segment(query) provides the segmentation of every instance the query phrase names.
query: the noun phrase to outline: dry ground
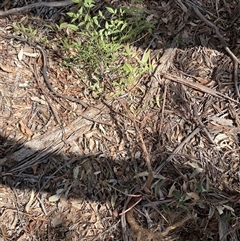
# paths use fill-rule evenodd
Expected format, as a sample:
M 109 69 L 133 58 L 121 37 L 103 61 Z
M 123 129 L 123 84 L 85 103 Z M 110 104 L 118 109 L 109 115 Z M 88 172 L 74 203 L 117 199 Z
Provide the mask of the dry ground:
M 136 47 L 140 56 L 147 49 L 151 49 L 152 55 L 151 60 L 156 70 L 153 74 L 145 75 L 131 88 L 122 95 L 113 99 L 104 100 L 96 100 L 89 95 L 79 69 L 62 67 L 60 55 L 54 50 L 54 44 L 59 36 L 55 35 L 51 36 L 52 49 L 46 47 L 48 75 L 51 82 L 57 92 L 70 96 L 76 96 L 90 105 L 86 109 L 79 104 L 56 96 L 47 88 L 42 75 L 42 57 L 38 49 L 15 39 L 0 38 L 0 129 L 1 133 L 0 152 L 1 175 L 0 210 L 0 240 L 171 240 L 209 240 L 213 241 L 240 240 L 240 184 L 239 168 L 240 140 L 239 97 L 238 83 L 239 73 L 240 22 L 239 18 L 240 1 L 219 1 L 201 0 L 194 10 L 193 1 L 174 0 L 176 1 L 146 1 L 146 14 L 158 23 L 153 35 L 145 37 Z M 47 21 L 24 15 L 8 16 L 0 18 L 0 33 L 4 35 L 15 34 L 11 24 L 27 20 L 39 27 Z M 108 1 L 116 7 L 120 3 Z

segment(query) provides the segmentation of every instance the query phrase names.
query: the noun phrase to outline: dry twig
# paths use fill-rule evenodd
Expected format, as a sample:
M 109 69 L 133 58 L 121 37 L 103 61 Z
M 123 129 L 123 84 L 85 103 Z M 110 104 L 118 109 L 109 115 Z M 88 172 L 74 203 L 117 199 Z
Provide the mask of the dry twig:
M 198 114 L 197 107 L 195 103 L 193 106 L 193 111 L 196 118 L 198 122 L 202 128 L 202 129 L 205 133 L 209 140 L 212 144 L 215 144 L 214 141 L 209 132 L 203 123 L 199 115 Z
M 170 80 L 176 82 L 183 84 L 190 87 L 201 91 L 216 97 L 226 99 L 231 101 L 235 103 L 239 103 L 239 102 L 235 100 L 230 97 L 223 94 L 213 89 L 207 87 L 199 83 L 193 82 L 175 75 L 165 74 L 164 76 L 165 78 Z
M 180 143 L 169 157 L 155 170 L 155 173 L 160 173 L 160 172 L 167 164 L 168 163 L 174 158 L 175 154 L 176 154 L 182 149 L 184 145 L 190 141 L 194 136 L 200 132 L 201 128 L 202 127 L 198 127 L 188 136 Z

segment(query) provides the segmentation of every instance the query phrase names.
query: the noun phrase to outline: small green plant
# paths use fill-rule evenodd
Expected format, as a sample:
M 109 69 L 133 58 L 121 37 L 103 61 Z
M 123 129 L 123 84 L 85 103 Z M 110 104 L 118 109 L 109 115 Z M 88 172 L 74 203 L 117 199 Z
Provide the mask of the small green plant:
M 47 37 L 40 34 L 39 35 L 38 29 L 33 28 L 31 25 L 25 26 L 21 23 L 13 23 L 13 28 L 25 38 L 26 38 L 33 41 L 38 41 L 42 43 L 46 43 L 47 39 Z M 37 40 L 35 39 L 38 38 Z
M 125 42 L 133 39 L 144 32 L 151 33 L 153 27 L 152 23 L 145 21 L 142 11 L 138 10 L 137 8 L 133 11 L 126 8 L 121 8 L 115 9 L 107 7 L 94 13 L 94 0 L 72 0 L 79 5 L 78 12 L 73 12 L 67 13 L 71 21 L 62 23 L 58 27 L 59 30 L 64 30 L 67 35 L 62 41 L 62 47 L 70 53 L 68 57 L 64 59 L 64 64 L 68 66 L 81 67 L 85 71 L 89 81 L 89 89 L 95 92 L 95 95 L 99 95 L 105 90 L 107 85 L 111 84 L 110 89 L 114 89 L 115 95 L 120 93 L 125 87 L 132 84 L 143 74 L 147 71 L 151 71 L 152 67 L 149 63 L 150 51 L 145 52 L 141 60 L 138 60 L 128 43 L 126 46 Z M 97 76 L 97 78 L 92 78 L 92 75 Z M 113 78 L 108 76 L 115 76 Z M 108 80 L 106 84 L 106 77 Z
M 153 71 L 153 68 L 149 61 L 150 57 L 150 49 L 143 54 L 142 59 L 137 62 L 137 64 L 132 65 L 128 62 L 125 62 L 123 66 L 122 67 L 123 72 L 126 74 L 127 78 L 128 79 L 122 80 L 122 81 L 126 82 L 127 86 L 128 84 L 132 84 L 135 80 L 136 79 L 143 74 L 148 71 L 151 72 Z M 127 45 L 126 49 L 125 49 L 129 56 L 133 56 L 130 50 L 129 45 Z
M 32 39 L 33 38 L 37 35 L 37 29 L 33 29 L 30 24 L 28 27 L 26 27 L 21 23 L 13 23 L 13 28 L 16 30 L 21 32 L 24 36 Z

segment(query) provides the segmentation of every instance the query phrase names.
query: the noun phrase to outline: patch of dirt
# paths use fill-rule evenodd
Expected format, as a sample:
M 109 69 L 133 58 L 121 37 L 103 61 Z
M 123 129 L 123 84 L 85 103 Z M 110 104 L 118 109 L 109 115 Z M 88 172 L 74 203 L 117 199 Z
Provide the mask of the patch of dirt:
M 135 86 L 119 97 L 106 100 L 97 100 L 90 95 L 81 69 L 61 66 L 62 58 L 53 46 L 58 37 L 40 27 L 39 34 L 51 34 L 52 46 L 43 48 L 47 58 L 47 72 L 49 80 L 57 95 L 49 89 L 43 75 L 44 55 L 33 45 L 16 39 L 4 38 L 4 35 L 14 34 L 13 23 L 24 21 L 39 24 L 40 20 L 26 15 L 8 16 L 0 19 L 0 77 L 0 166 L 1 170 L 0 201 L 0 240 L 138 240 L 240 240 L 238 218 L 240 214 L 239 196 L 240 190 L 239 181 L 239 137 L 240 133 L 239 106 L 239 13 L 240 1 L 198 1 L 198 6 L 192 1 L 173 0 L 168 2 L 147 1 L 142 5 L 147 17 L 157 23 L 152 35 L 147 35 L 136 43 L 140 59 L 145 50 L 151 49 L 151 60 L 155 70 L 153 74 L 144 75 Z M 63 96 L 72 96 L 89 104 L 87 108 Z M 117 7 L 121 4 L 116 1 L 103 1 L 111 6 Z M 100 8 L 105 7 L 103 3 L 98 3 Z

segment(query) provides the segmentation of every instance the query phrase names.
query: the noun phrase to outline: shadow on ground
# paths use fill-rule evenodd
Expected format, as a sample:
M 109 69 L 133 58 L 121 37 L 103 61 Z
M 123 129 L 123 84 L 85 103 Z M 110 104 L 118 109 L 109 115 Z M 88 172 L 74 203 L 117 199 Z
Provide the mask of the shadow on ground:
M 12 140 L 7 140 L 2 137 L 0 146 L 1 154 L 1 208 L 1 224 L 2 236 L 8 240 L 19 240 L 24 237 L 29 241 L 31 236 L 32 240 L 121 240 L 121 235 L 118 214 L 121 210 L 123 203 L 126 198 L 123 194 L 117 191 L 118 187 L 123 192 L 130 191 L 131 187 L 126 179 L 132 177 L 132 164 L 124 161 L 113 162 L 103 153 L 91 153 L 80 156 L 75 155 L 71 156 L 61 153 L 52 152 L 47 150 L 38 150 L 30 149 L 27 144 L 22 145 Z M 11 232 L 18 230 L 20 232 L 15 232 L 11 237 Z M 74 236 L 69 233 L 75 232 Z

